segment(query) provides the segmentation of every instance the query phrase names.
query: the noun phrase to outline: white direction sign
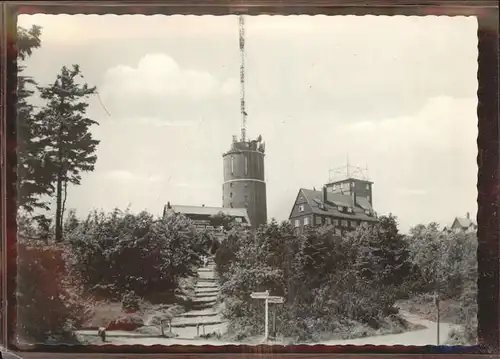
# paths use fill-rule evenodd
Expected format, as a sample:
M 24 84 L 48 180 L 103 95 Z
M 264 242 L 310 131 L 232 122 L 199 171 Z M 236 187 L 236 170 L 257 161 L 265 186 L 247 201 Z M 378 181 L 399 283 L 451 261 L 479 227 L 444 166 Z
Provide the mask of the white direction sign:
M 269 303 L 273 303 L 280 304 L 284 303 L 284 298 L 279 296 L 269 296 L 267 299 Z
M 269 291 L 264 291 L 266 292 L 254 292 L 250 294 L 251 298 L 256 299 L 267 299 L 269 296 Z

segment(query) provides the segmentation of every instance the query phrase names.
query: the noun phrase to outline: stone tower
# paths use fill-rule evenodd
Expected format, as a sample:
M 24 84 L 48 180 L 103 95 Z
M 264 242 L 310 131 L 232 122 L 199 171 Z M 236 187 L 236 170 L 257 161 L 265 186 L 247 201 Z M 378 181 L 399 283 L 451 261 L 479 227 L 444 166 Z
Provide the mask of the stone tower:
M 256 229 L 261 225 L 267 223 L 267 213 L 266 190 L 264 162 L 265 152 L 265 145 L 262 141 L 261 135 L 255 140 L 243 140 L 238 142 L 233 136 L 233 142 L 230 150 L 223 154 L 223 208 L 246 208 L 251 224 L 252 228 Z

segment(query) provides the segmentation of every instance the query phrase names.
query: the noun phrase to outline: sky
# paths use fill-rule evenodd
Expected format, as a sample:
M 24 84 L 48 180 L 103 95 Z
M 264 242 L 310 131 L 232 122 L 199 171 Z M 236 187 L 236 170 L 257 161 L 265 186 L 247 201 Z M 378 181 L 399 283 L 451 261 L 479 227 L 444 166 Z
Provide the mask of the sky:
M 247 135 L 254 138 L 261 134 L 266 144 L 266 172 L 268 217 L 286 221 L 300 188 L 318 188 L 328 180 L 330 169 L 345 165 L 348 157 L 351 165 L 366 166 L 373 185 L 374 209 L 381 215 L 390 213 L 397 216 L 402 232 L 419 223 L 437 222 L 447 226 L 457 216 L 477 214 L 477 113 L 477 21 L 474 17 L 340 16 L 246 16 L 246 73 Z M 52 15 L 19 15 L 18 26 L 28 27 L 34 24 L 42 26 L 42 45 L 26 62 L 26 74 L 32 75 L 42 86 L 51 83 L 63 65 L 79 64 L 88 83 L 97 86 L 99 94 L 91 99 L 88 115 L 100 124 L 91 131 L 100 142 L 95 172 L 84 174 L 81 186 L 69 187 L 67 205 L 83 216 L 93 209 L 111 210 L 116 207 L 160 214 L 168 200 L 171 204 L 222 206 L 222 154 L 230 148 L 233 135 L 240 135 L 238 18 L 234 16 Z

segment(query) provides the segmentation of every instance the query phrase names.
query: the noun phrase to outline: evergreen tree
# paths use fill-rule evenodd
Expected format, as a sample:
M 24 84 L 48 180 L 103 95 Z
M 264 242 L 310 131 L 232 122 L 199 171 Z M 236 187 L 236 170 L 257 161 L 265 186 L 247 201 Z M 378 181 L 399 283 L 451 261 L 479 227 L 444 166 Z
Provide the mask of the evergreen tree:
M 41 28 L 37 26 L 33 26 L 29 30 L 19 27 L 17 36 L 18 44 L 18 71 L 17 94 L 17 126 L 18 148 L 18 164 L 17 168 L 18 184 L 18 202 L 20 208 L 28 213 L 32 213 L 36 208 L 48 209 L 47 203 L 39 198 L 45 195 L 50 195 L 53 189 L 51 183 L 51 173 L 50 166 L 44 155 L 43 146 L 36 135 L 37 131 L 34 116 L 34 108 L 29 102 L 30 97 L 34 94 L 33 88 L 37 82 L 32 78 L 23 74 L 25 68 L 24 61 L 32 54 L 33 50 L 41 46 Z
M 100 141 L 94 139 L 90 131 L 91 126 L 99 124 L 86 116 L 86 111 L 89 105 L 87 101 L 89 96 L 95 93 L 95 87 L 89 87 L 87 83 L 79 84 L 76 79 L 84 77 L 78 65 L 73 65 L 71 69 L 64 66 L 52 85 L 38 88 L 41 96 L 47 103 L 35 117 L 37 136 L 44 149 L 44 153 L 52 171 L 51 182 L 55 189 L 56 206 L 55 227 L 55 241 L 61 241 L 63 233 L 63 221 L 68 184 L 79 185 L 81 181 L 81 172 L 94 171 L 94 166 L 97 159 L 95 152 Z

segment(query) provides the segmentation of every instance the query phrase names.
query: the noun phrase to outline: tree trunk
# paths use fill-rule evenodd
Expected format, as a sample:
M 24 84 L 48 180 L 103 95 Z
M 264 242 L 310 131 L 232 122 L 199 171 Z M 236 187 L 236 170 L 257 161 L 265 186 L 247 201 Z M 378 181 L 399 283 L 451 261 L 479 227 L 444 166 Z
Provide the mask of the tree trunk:
M 57 177 L 56 196 L 56 207 L 55 230 L 55 241 L 57 242 L 61 242 L 62 240 L 62 185 L 62 177 L 60 172 Z

